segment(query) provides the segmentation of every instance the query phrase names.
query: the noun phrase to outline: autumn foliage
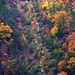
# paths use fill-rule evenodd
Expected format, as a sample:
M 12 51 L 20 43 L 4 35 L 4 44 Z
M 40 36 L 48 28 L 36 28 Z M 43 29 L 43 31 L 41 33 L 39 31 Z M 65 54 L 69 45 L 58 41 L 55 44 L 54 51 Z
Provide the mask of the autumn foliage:
M 57 32 L 58 34 L 58 27 L 56 25 L 51 29 L 51 33 L 54 37 L 56 34 Z
M 68 68 L 75 71 L 74 69 L 75 67 L 75 58 L 73 57 L 71 57 L 68 62 L 69 66 L 68 64 Z
M 75 1 L 73 0 L 0 0 L 0 70 L 0 75 L 49 75 L 75 75 Z M 1 74 L 2 73 L 3 71 L 3 74 Z
M 56 14 L 55 14 L 53 19 L 52 20 L 52 21 L 55 25 L 56 23 L 58 27 L 61 26 L 59 27 L 66 25 L 70 25 L 69 22 L 71 19 L 71 15 L 69 15 L 69 13 L 65 11 L 61 10 L 62 11 L 57 11 Z
M 57 65 L 58 65 L 58 69 L 59 67 L 60 69 L 64 67 L 65 65 L 65 60 L 60 61 Z
M 67 73 L 63 71 L 62 70 L 59 74 L 58 72 L 58 75 L 67 75 Z
M 5 43 L 6 44 L 10 44 L 11 43 L 13 39 L 11 39 L 11 35 L 13 31 L 9 25 L 4 25 L 4 23 L 0 23 L 0 44 Z
M 72 32 L 68 37 L 69 45 L 68 43 L 68 48 L 69 52 L 75 53 L 75 35 L 74 37 L 75 33 L 75 32 Z

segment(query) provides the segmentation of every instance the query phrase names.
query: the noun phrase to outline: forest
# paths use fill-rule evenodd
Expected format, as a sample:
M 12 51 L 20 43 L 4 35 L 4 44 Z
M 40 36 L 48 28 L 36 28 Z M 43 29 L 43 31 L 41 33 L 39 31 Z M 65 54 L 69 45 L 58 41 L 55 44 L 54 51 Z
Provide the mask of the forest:
M 0 0 L 0 75 L 75 75 L 75 0 Z

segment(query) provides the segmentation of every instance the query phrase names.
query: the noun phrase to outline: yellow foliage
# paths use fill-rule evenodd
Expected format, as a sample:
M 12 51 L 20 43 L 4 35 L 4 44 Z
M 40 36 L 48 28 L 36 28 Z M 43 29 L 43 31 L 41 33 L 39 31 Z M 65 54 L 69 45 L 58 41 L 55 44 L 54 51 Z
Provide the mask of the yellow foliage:
M 22 34 L 22 40 L 25 41 L 26 41 L 26 38 L 24 34 Z
M 54 37 L 56 34 L 57 32 L 58 34 L 58 27 L 56 25 L 51 29 L 51 33 Z
M 24 47 L 26 42 L 26 38 L 23 32 L 21 39 L 21 43 Z
M 75 62 L 75 58 L 73 57 L 72 56 L 68 62 L 70 64 L 74 62 Z
M 10 27 L 9 25 L 4 25 L 3 21 L 1 24 L 0 22 L 0 43 L 10 44 L 11 40 L 12 42 L 11 35 L 11 34 L 13 31 Z M 9 38 L 9 42 L 8 39 L 7 38 Z
M 48 9 L 49 5 L 47 0 L 45 2 L 44 0 L 42 7 L 43 9 L 46 8 Z
M 49 12 L 47 16 L 48 19 L 52 18 L 52 16 Z
M 69 69 L 71 69 L 75 67 L 75 58 L 73 57 L 71 57 L 68 62 L 69 65 L 68 66 Z
M 11 66 L 7 66 L 8 70 L 10 67 Z
M 54 1 L 44 0 L 45 1 L 41 1 L 43 2 L 39 4 L 42 4 L 42 9 L 46 8 L 46 9 L 50 10 L 48 9 L 53 9 L 54 4 L 56 8 L 60 8 L 61 4 L 63 4 L 63 2 L 62 1 L 56 2 L 58 1 Z
M 49 2 L 49 8 L 52 9 L 53 7 L 54 4 L 58 9 L 60 7 L 62 2 L 55 2 L 51 1 L 53 2 Z

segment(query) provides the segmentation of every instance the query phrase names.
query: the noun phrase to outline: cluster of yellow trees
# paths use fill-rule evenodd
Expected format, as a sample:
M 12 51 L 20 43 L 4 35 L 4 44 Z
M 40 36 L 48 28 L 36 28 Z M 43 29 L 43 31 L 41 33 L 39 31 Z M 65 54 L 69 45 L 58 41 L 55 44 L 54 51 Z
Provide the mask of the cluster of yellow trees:
M 1 24 L 0 22 L 0 44 L 3 44 L 1 43 L 6 44 L 10 44 L 11 43 L 13 39 L 12 40 L 11 35 L 13 31 L 9 25 L 4 25 L 3 21 Z
M 59 2 L 55 1 L 57 2 L 46 0 L 44 1 L 42 1 L 42 9 L 47 8 L 45 9 L 49 9 L 53 7 L 53 5 L 56 5 L 56 7 L 60 7 L 63 2 L 61 1 L 57 1 Z

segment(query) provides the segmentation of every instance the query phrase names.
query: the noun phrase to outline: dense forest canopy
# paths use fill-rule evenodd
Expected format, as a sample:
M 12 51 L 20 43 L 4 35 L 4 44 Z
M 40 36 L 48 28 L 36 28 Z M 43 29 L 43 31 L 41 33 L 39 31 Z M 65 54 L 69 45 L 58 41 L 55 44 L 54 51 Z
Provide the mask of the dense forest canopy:
M 75 75 L 75 1 L 73 0 L 0 0 L 0 75 Z

